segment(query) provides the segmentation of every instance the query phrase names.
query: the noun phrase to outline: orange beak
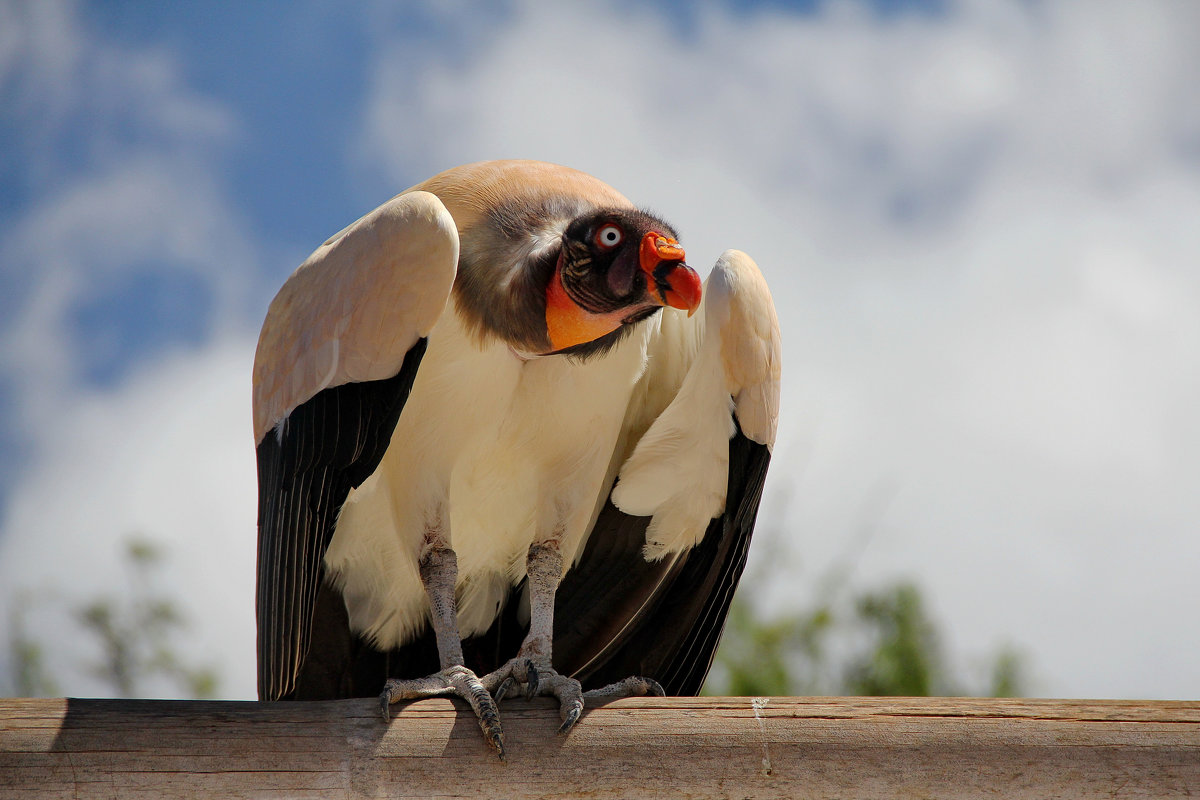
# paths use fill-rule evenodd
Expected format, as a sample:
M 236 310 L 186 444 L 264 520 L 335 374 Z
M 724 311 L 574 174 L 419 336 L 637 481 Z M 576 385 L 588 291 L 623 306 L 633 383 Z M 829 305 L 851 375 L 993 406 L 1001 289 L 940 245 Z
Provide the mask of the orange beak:
M 689 318 L 698 307 L 702 296 L 702 284 L 697 273 L 684 262 L 685 252 L 676 240 L 652 231 L 643 236 L 639 253 L 640 266 L 647 278 L 647 285 L 655 287 L 651 292 L 664 305 L 688 311 Z

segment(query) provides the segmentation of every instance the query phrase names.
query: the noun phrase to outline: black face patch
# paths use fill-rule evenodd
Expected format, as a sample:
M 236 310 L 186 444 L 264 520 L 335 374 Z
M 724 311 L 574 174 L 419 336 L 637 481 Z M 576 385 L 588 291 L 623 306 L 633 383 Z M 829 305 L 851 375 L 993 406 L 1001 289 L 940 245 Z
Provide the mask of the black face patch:
M 564 289 L 573 302 L 588 312 L 596 314 L 609 313 L 643 303 L 646 291 L 646 277 L 640 265 L 640 249 L 642 238 L 652 230 L 669 237 L 675 237 L 674 229 L 663 221 L 643 211 L 626 209 L 605 209 L 573 220 L 564 231 L 564 253 L 562 279 Z M 614 229 L 620 231 L 619 244 L 610 244 L 606 235 Z

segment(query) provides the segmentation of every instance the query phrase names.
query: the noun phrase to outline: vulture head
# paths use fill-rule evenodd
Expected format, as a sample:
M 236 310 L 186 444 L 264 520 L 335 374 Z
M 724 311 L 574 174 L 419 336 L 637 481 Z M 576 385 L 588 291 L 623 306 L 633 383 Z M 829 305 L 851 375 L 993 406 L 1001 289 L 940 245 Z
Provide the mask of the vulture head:
M 617 209 L 596 212 L 573 219 L 564 230 L 554 270 L 546 289 L 546 329 L 552 352 L 559 352 L 600 339 L 626 325 L 643 319 L 665 305 L 693 313 L 700 303 L 702 289 L 699 275 L 684 262 L 685 254 L 669 225 L 649 214 L 637 210 Z

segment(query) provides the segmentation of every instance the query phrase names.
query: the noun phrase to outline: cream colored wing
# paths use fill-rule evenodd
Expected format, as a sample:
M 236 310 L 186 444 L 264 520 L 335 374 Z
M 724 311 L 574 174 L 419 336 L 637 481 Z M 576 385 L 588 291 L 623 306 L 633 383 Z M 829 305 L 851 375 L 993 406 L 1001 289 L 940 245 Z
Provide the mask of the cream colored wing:
M 336 646 L 317 647 L 316 664 L 309 657 L 315 610 L 322 601 L 324 553 L 333 534 L 338 513 L 349 492 L 373 473 L 384 455 L 426 349 L 426 337 L 446 307 L 456 273 L 459 242 L 452 217 L 437 198 L 423 191 L 397 196 L 326 242 L 294 273 L 271 304 L 259 342 L 254 371 L 254 420 L 259 483 L 257 612 L 259 698 L 264 699 L 303 698 L 316 692 L 308 682 L 333 668 L 320 660 L 338 657 Z
M 253 378 L 253 412 L 256 444 L 295 409 L 325 388 L 392 377 L 398 373 L 406 355 L 419 338 L 426 336 L 444 311 L 455 277 L 460 244 L 454 220 L 438 198 L 429 192 L 415 191 L 397 196 L 329 239 L 296 270 L 271 303 L 256 351 Z
M 725 510 L 730 440 L 735 433 L 734 416 L 746 438 L 772 449 L 778 420 L 781 354 L 778 322 L 772 299 L 756 263 L 744 253 L 730 249 L 721 256 L 706 283 L 702 308 L 692 320 L 664 320 L 662 336 L 667 342 L 658 344 L 664 362 L 650 378 L 686 370 L 671 402 L 652 422 L 621 469 L 611 499 L 626 514 L 654 517 L 646 534 L 646 558 L 656 559 L 686 550 L 700 541 L 709 522 Z

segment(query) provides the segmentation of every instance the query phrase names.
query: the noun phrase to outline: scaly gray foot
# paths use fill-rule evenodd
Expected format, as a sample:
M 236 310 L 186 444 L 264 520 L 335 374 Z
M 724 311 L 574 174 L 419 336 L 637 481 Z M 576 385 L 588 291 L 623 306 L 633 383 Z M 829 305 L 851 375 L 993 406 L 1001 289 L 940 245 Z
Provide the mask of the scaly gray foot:
M 562 723 L 558 732 L 564 733 L 572 727 L 582 712 L 584 704 L 582 688 L 577 680 L 560 675 L 548 664 L 537 665 L 530 658 L 516 657 L 497 670 L 481 678 L 484 685 L 493 689 L 497 704 L 508 696 L 519 693 L 528 698 L 536 696 L 553 696 L 559 700 Z
M 524 686 L 522 693 L 527 699 L 536 696 L 554 696 L 559 700 L 561 724 L 559 733 L 567 733 L 581 716 L 586 700 L 610 699 L 651 694 L 665 696 L 662 688 L 655 679 L 633 676 L 599 689 L 583 692 L 580 681 L 560 674 L 547 664 L 536 665 L 531 659 L 516 657 L 496 671 L 483 677 L 482 683 L 493 691 L 497 704 L 520 686 Z
M 474 672 L 464 666 L 453 666 L 427 677 L 408 680 L 388 679 L 380 696 L 381 711 L 385 721 L 390 721 L 390 705 L 399 701 L 449 695 L 456 695 L 466 700 L 471 706 L 478 720 L 485 739 L 495 750 L 501 760 L 505 759 L 503 736 L 496 702 Z
M 599 689 L 590 690 L 583 695 L 586 700 L 607 699 L 617 699 L 627 697 L 644 696 L 648 695 L 665 696 L 665 692 L 660 684 L 654 679 L 641 676 L 631 676 L 622 680 L 608 685 Z

